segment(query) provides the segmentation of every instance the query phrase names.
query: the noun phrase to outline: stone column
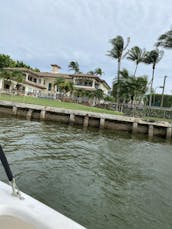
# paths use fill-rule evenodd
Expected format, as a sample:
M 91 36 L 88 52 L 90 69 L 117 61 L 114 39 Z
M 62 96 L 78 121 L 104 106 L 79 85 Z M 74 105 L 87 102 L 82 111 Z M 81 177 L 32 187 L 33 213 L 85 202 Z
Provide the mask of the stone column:
M 95 79 L 93 79 L 92 87 L 95 88 Z
M 100 129 L 103 129 L 105 125 L 105 119 L 104 118 L 100 118 L 100 127 L 99 125 Z
M 137 133 L 138 123 L 137 122 L 133 122 L 132 129 L 132 133 Z
M 26 119 L 30 120 L 32 116 L 33 110 L 31 109 L 29 109 L 26 116 Z
M 13 114 L 16 115 L 17 115 L 17 107 L 15 105 L 12 109 Z
M 47 110 L 41 110 L 40 115 L 40 120 L 44 120 L 45 119 L 46 111 Z
M 171 139 L 172 135 L 172 127 L 167 127 L 166 132 L 166 137 L 167 139 Z
M 89 118 L 88 114 L 84 117 L 84 121 L 83 125 L 84 127 L 88 127 Z
M 26 81 L 28 81 L 29 73 L 26 73 L 26 79 L 25 77 Z
M 70 114 L 70 124 L 74 124 L 75 122 L 75 115 L 74 114 Z
M 153 125 L 149 125 L 148 128 L 148 135 L 149 137 L 153 137 L 153 127 L 154 129 Z

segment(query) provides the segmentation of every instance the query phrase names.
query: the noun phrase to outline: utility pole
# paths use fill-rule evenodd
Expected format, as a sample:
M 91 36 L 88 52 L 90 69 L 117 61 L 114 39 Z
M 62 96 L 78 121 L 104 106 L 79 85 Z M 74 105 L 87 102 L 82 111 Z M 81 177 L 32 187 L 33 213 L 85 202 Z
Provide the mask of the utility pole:
M 163 89 L 162 92 L 161 102 L 160 107 L 164 106 L 163 105 L 164 96 L 165 84 L 167 76 L 164 76 L 164 82 L 162 88 Z

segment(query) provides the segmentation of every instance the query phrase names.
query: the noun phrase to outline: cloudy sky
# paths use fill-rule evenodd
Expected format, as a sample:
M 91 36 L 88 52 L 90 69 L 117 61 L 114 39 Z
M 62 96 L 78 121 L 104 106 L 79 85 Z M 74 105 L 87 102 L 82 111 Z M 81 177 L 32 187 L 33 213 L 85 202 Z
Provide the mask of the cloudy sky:
M 131 40 L 129 47 L 137 45 L 148 50 L 153 49 L 153 46 L 160 34 L 170 29 L 172 25 L 172 5 L 171 0 L 75 0 L 0 0 L 0 53 L 8 54 L 16 59 L 22 60 L 33 67 L 37 67 L 42 71 L 50 71 L 50 64 L 59 64 L 62 68 L 62 72 L 68 72 L 68 63 L 72 60 L 78 61 L 80 65 L 80 70 L 86 72 L 101 67 L 105 73 L 103 77 L 111 85 L 116 72 L 116 62 L 105 55 L 111 47 L 108 40 L 118 35 L 122 35 L 125 39 L 130 36 Z M 162 60 L 157 66 L 154 87 L 162 86 L 164 74 L 168 76 L 167 80 L 166 93 L 172 93 L 172 50 L 165 50 L 165 54 Z M 138 75 L 151 75 L 151 66 L 140 65 L 138 71 Z M 122 67 L 128 69 L 132 74 L 134 70 L 134 63 L 123 59 Z M 157 92 L 162 92 L 157 87 Z

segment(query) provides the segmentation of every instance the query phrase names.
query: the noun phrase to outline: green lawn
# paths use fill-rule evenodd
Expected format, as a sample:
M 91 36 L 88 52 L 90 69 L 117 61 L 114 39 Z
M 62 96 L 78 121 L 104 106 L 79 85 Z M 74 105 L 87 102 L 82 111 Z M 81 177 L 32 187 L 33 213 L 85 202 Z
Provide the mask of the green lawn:
M 49 106 L 53 107 L 69 109 L 87 111 L 101 113 L 119 115 L 123 114 L 122 113 L 115 111 L 104 109 L 97 108 L 95 107 L 91 107 L 83 105 L 82 105 L 75 103 L 61 102 L 54 100 L 50 99 L 38 98 L 26 96 L 16 96 L 10 95 L 0 94 L 0 100 L 17 102 L 29 104 L 41 105 L 45 106 Z
M 141 118 L 143 121 L 154 122 L 162 122 L 160 121 L 165 122 L 163 121 L 167 122 L 172 123 L 172 120 L 170 119 L 164 118 L 150 117 L 143 117 Z

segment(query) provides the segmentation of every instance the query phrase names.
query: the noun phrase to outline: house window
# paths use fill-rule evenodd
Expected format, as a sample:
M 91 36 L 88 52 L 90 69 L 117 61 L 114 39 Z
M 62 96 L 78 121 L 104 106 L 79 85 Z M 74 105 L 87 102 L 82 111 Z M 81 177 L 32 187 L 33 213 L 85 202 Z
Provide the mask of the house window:
M 51 91 L 52 87 L 52 84 L 50 82 L 48 85 L 48 91 Z
M 45 79 L 43 83 L 45 86 Z
M 40 80 L 39 78 L 38 83 L 41 84 L 41 79 Z
M 32 77 L 29 76 L 28 79 L 30 81 L 32 81 Z
M 5 84 L 4 87 L 4 89 L 10 89 L 10 85 L 9 84 Z
M 35 84 L 37 81 L 37 79 L 35 77 L 33 81 Z
M 97 89 L 99 88 L 99 84 L 96 83 L 95 86 L 96 90 Z

